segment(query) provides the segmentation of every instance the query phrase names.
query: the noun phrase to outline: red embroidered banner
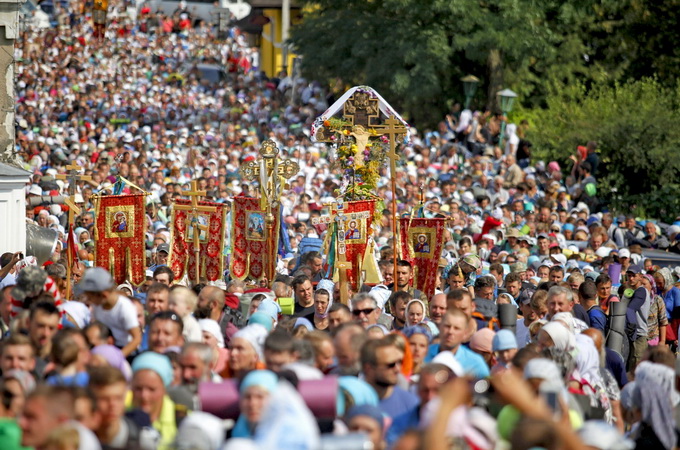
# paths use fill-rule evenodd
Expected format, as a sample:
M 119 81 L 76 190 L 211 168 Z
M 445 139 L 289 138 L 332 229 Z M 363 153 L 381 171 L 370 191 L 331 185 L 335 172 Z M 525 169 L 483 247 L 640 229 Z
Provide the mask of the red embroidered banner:
M 265 264 L 271 263 L 270 258 L 276 258 L 279 238 L 279 207 L 272 208 L 272 213 L 275 218 L 271 235 L 267 235 L 266 229 L 267 225 L 265 220 L 266 212 L 260 208 L 260 199 L 248 197 L 234 197 L 232 208 L 233 223 L 232 234 L 232 249 L 230 267 L 230 274 L 232 278 L 242 280 L 249 277 L 253 280 L 261 280 L 266 274 Z
M 146 220 L 145 211 L 145 194 L 135 194 L 131 195 L 114 195 L 98 197 L 95 214 L 95 265 L 109 270 L 115 282 L 120 285 L 127 280 L 136 285 L 140 285 L 146 280 L 145 245 Z
M 226 210 L 223 204 L 204 201 L 200 201 L 198 206 L 206 206 L 215 208 L 214 212 L 199 212 L 197 219 L 201 226 L 199 233 L 200 243 L 199 262 L 200 278 L 212 281 L 222 279 L 224 271 L 224 249 Z M 171 249 L 167 264 L 172 270 L 176 281 L 182 279 L 186 273 L 189 280 L 197 283 L 201 281 L 196 279 L 196 260 L 194 248 L 194 228 L 191 224 L 194 219 L 190 211 L 173 208 L 171 223 Z M 190 205 L 191 201 L 184 199 L 176 199 L 175 205 Z
M 411 263 L 414 271 L 415 288 L 425 293 L 429 300 L 434 294 L 436 286 L 438 265 L 442 250 L 445 225 L 445 220 L 440 218 L 412 218 L 406 217 L 400 219 L 400 237 L 402 258 Z

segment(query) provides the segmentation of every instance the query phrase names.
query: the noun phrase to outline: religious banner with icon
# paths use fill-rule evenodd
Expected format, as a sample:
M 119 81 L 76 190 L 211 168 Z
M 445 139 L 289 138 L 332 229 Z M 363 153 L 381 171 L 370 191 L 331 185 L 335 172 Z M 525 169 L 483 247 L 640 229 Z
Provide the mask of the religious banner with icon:
M 171 246 L 168 263 L 173 272 L 175 280 L 181 280 L 186 274 L 192 282 L 199 282 L 203 279 L 210 281 L 222 280 L 224 271 L 224 250 L 226 211 L 224 204 L 205 201 L 196 201 L 196 213 L 192 212 L 192 201 L 184 199 L 175 199 L 170 225 L 171 229 Z M 198 233 L 199 263 L 197 268 L 196 255 L 194 248 L 194 233 Z M 200 280 L 196 280 L 197 269 L 200 274 Z
M 329 207 L 330 211 L 312 220 L 312 225 L 335 224 L 334 233 L 329 233 L 325 247 L 331 247 L 328 252 L 333 256 L 328 259 L 331 273 L 337 269 L 340 282 L 348 281 L 355 292 L 360 287 L 366 250 L 372 234 L 371 230 L 376 200 L 366 200 L 346 202 L 339 198 Z
M 100 196 L 96 197 L 96 201 L 94 233 L 95 251 L 95 265 L 109 270 L 115 282 L 122 285 L 126 280 L 136 285 L 142 284 L 146 280 L 145 241 L 146 224 L 145 205 L 146 194 L 133 194 L 131 195 L 120 195 Z
M 445 226 L 445 219 L 439 218 L 417 218 L 405 217 L 400 219 L 399 226 L 402 258 L 410 262 L 414 270 L 414 287 L 423 292 L 430 298 L 434 293 L 436 286 L 438 265 L 442 250 Z
M 262 210 L 259 198 L 243 197 L 234 197 L 232 208 L 233 224 L 232 233 L 232 251 L 230 265 L 230 274 L 232 278 L 242 280 L 248 278 L 252 280 L 260 280 L 265 277 L 265 261 L 268 255 L 276 255 L 278 248 L 280 220 L 279 207 L 272 207 L 274 222 L 271 235 L 266 233 L 266 211 Z

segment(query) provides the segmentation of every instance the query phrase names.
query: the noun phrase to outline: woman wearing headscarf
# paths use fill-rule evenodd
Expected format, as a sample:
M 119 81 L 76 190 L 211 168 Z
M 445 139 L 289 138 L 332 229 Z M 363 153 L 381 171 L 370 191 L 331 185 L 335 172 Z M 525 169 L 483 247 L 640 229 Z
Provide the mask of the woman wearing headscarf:
M 432 341 L 432 334 L 428 327 L 421 323 L 420 325 L 408 326 L 402 330 L 402 332 L 408 340 L 410 345 L 413 359 L 413 366 L 411 378 L 411 382 L 416 382 L 421 368 L 427 355 L 429 347 Z
M 652 299 L 647 320 L 648 330 L 647 338 L 649 346 L 656 346 L 660 344 L 665 344 L 666 340 L 668 320 L 666 308 L 664 300 L 662 296 L 658 295 L 654 277 L 649 274 L 645 274 L 642 280 L 645 288 L 649 292 Z
M 383 450 L 386 446 L 384 436 L 385 426 L 383 413 L 377 406 L 367 405 L 359 405 L 351 408 L 343 418 L 350 432 L 362 432 L 367 435 L 372 444 L 372 448 L 376 450 Z
M 576 338 L 577 352 L 575 356 L 576 368 L 571 375 L 570 384 L 570 392 L 580 395 L 586 395 L 590 400 L 590 413 L 586 416 L 589 418 L 602 418 L 609 423 L 613 423 L 613 413 L 610 400 L 608 397 L 604 381 L 601 376 L 600 371 L 600 356 L 598 351 L 592 338 L 584 334 L 578 334 Z M 604 417 L 599 417 L 601 413 Z
M 253 437 L 255 430 L 263 415 L 270 396 L 277 387 L 279 381 L 275 373 L 268 370 L 256 370 L 249 373 L 243 380 L 239 389 L 240 397 L 239 402 L 240 410 L 240 414 L 232 432 L 232 437 L 237 438 L 248 438 Z
M 673 414 L 673 403 L 674 399 L 672 385 L 666 380 L 671 379 L 665 374 L 669 371 L 674 375 L 673 370 L 659 364 L 643 361 L 635 370 L 636 381 L 625 387 L 622 393 L 622 401 L 627 409 L 639 413 L 640 420 L 632 425 L 629 437 L 635 441 L 637 449 L 671 449 L 675 447 L 677 439 Z
M 554 347 L 562 351 L 571 352 L 575 346 L 575 337 L 568 329 L 566 325 L 559 321 L 553 321 L 544 325 L 538 333 L 537 337 L 538 345 L 542 349 Z
M 209 319 L 200 319 L 198 323 L 201 330 L 204 343 L 211 347 L 215 355 L 212 370 L 215 373 L 220 373 L 225 369 L 229 356 L 229 350 L 225 348 L 224 338 L 220 329 L 219 325 L 215 320 Z
M 674 277 L 669 268 L 662 268 L 654 274 L 654 279 L 656 283 L 657 293 L 663 297 L 666 308 L 667 317 L 670 323 L 667 328 L 666 341 L 675 345 L 678 340 L 678 329 L 680 326 L 680 289 L 674 286 Z
M 250 371 L 264 368 L 263 346 L 268 333 L 265 327 L 259 324 L 251 324 L 238 331 L 232 338 L 229 343 L 230 351 L 228 362 L 223 370 L 219 375 L 223 378 L 240 378 Z
M 89 365 L 92 367 L 100 367 L 108 365 L 121 371 L 126 380 L 130 382 L 132 375 L 132 370 L 121 350 L 113 345 L 100 345 L 95 347 L 90 351 L 91 357 Z
M 426 314 L 427 309 L 426 308 L 424 302 L 418 299 L 412 299 L 407 303 L 405 311 L 405 322 L 407 327 L 414 326 L 427 321 Z
M 328 330 L 329 324 L 328 312 L 333 303 L 332 292 L 333 282 L 325 283 L 329 280 L 320 280 L 319 285 L 326 287 L 318 287 L 314 293 L 314 311 L 305 317 L 312 323 L 315 329 L 324 331 Z
M 126 400 L 127 409 L 137 408 L 148 414 L 153 426 L 161 435 L 161 443 L 158 448 L 163 449 L 170 448 L 177 432 L 176 413 L 175 404 L 166 393 L 173 380 L 173 369 L 170 360 L 167 356 L 154 352 L 148 351 L 136 356 L 132 364 L 133 377 L 130 391 Z

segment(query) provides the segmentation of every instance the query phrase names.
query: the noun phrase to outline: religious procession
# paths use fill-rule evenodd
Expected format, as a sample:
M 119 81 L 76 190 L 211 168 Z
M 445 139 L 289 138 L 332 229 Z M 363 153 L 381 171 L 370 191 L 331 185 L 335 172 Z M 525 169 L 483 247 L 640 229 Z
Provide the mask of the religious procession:
M 391 89 L 302 77 L 293 48 L 285 45 L 288 25 L 305 64 L 313 62 L 301 41 L 306 25 L 362 6 L 321 1 L 308 11 L 298 2 L 233 2 L 247 11 L 196 2 L 46 1 L 12 13 L 23 28 L 6 28 L 13 69 L 13 136 L 0 155 L 0 449 L 73 450 L 468 449 L 675 449 L 680 431 L 680 208 L 653 209 L 653 199 L 624 208 L 611 180 L 619 172 L 608 140 L 586 135 L 559 156 L 545 160 L 531 142 L 533 122 L 516 112 L 523 98 L 507 87 L 493 92 L 491 107 L 485 107 L 476 76 L 463 77 L 465 97 L 451 102 L 432 125 Z

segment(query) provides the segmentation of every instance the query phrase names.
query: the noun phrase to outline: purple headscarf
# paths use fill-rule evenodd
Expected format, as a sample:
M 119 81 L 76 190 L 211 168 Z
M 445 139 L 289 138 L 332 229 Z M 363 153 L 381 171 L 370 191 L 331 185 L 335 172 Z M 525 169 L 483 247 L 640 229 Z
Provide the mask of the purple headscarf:
M 107 361 L 109 365 L 121 371 L 128 382 L 131 380 L 132 375 L 132 371 L 128 362 L 120 349 L 112 345 L 100 345 L 95 347 L 91 350 L 91 354 L 102 356 Z

